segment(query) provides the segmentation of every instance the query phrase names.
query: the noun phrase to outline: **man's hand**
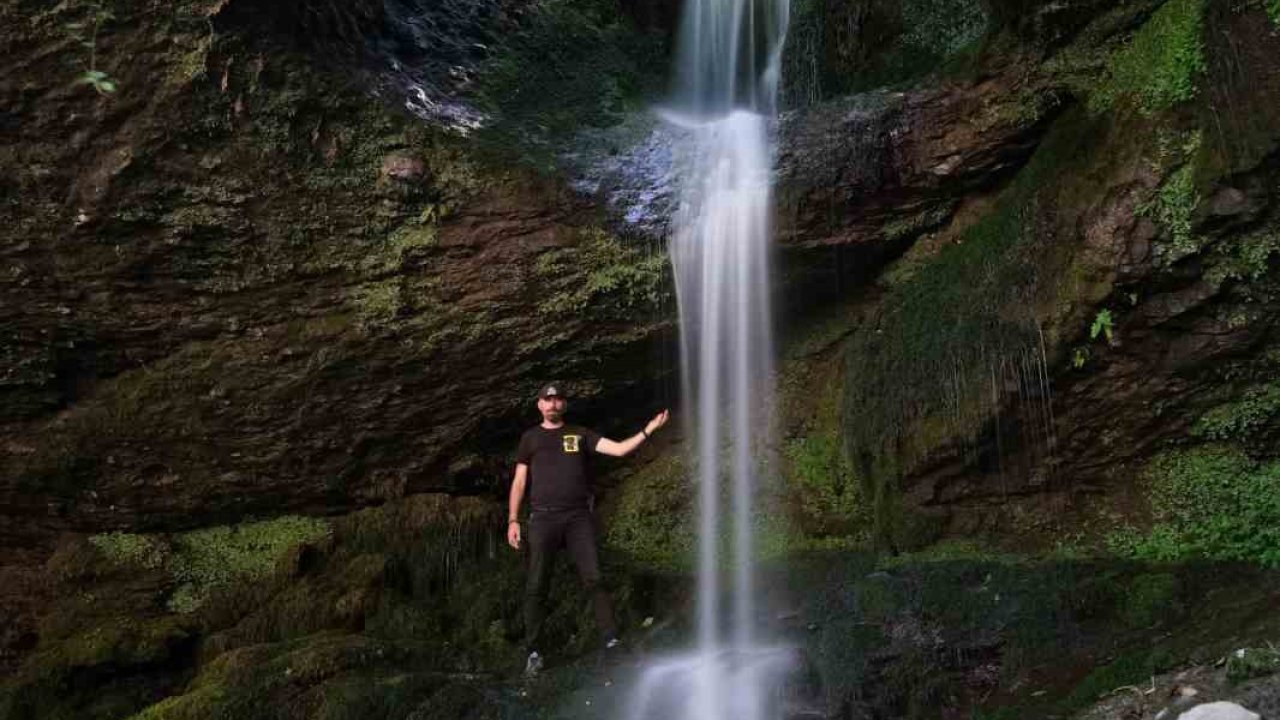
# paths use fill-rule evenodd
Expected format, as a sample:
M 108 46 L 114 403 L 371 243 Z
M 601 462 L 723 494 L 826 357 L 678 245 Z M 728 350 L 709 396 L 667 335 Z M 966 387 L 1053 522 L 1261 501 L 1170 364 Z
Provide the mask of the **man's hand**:
M 646 424 L 645 431 L 645 435 L 651 435 L 666 424 L 669 418 L 669 410 L 664 409 Z
M 519 522 L 511 522 L 508 526 L 507 540 L 511 547 L 518 550 L 521 542 L 521 528 Z
M 595 451 L 605 455 L 616 457 L 623 457 L 629 454 L 637 448 L 651 435 L 666 424 L 669 418 L 669 410 L 663 410 L 648 422 L 641 432 L 621 442 L 602 437 L 596 444 Z

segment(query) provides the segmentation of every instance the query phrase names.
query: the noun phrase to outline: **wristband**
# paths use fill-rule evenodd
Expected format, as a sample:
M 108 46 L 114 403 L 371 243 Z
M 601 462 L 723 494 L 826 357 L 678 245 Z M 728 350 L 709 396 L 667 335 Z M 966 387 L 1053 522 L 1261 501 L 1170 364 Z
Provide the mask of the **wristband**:
M 650 436 L 646 429 L 642 428 L 641 433 L 647 440 Z
M 520 521 L 517 519 L 509 519 L 509 525 L 512 524 L 519 524 Z

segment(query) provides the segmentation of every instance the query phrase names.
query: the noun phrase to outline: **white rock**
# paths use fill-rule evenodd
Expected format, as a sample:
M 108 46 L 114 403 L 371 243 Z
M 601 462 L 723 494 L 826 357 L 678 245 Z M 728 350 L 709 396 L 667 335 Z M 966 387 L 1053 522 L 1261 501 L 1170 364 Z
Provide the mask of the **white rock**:
M 1231 702 L 1214 702 L 1197 706 L 1179 715 L 1178 720 L 1261 720 L 1259 715 Z

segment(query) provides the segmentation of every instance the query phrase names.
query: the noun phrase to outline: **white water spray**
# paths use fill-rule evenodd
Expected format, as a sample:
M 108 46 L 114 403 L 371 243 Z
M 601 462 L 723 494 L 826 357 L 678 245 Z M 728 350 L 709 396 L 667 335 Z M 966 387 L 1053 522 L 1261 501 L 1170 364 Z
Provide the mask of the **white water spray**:
M 694 134 L 693 155 L 686 164 L 672 247 L 681 325 L 682 359 L 685 396 L 695 415 L 696 464 L 699 487 L 699 517 L 697 651 L 650 666 L 642 678 L 630 708 L 630 720 L 764 720 L 778 715 L 771 693 L 789 662 L 789 652 L 761 645 L 756 628 L 753 522 L 755 493 L 771 447 L 773 354 L 770 298 L 770 250 L 772 207 L 770 125 L 775 109 L 788 9 L 786 0 L 687 0 L 683 22 L 675 106 L 663 116 Z M 727 508 L 722 478 L 729 478 Z

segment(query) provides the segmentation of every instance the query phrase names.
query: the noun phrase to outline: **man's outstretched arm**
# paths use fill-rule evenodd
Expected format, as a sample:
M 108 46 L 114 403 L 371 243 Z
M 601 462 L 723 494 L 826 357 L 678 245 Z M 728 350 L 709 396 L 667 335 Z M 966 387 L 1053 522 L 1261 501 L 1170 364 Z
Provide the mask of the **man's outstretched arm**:
M 518 550 L 521 540 L 521 528 L 519 522 L 519 511 L 525 493 L 528 471 L 528 465 L 517 462 L 509 497 L 509 519 L 507 536 L 509 544 L 514 548 Z
M 651 435 L 666 424 L 669 418 L 669 410 L 663 410 L 647 423 L 644 429 L 639 433 L 623 441 L 616 441 L 603 437 L 596 443 L 595 452 L 616 457 L 622 457 L 628 455 L 642 444 Z

